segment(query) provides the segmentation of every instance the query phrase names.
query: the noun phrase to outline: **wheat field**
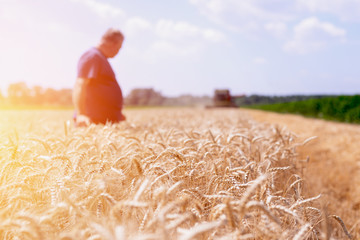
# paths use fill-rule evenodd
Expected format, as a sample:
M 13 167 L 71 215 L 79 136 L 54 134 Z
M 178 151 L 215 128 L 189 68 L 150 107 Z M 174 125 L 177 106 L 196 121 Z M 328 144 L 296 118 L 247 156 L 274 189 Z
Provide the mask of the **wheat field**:
M 281 127 L 262 124 L 254 121 L 236 109 L 200 109 L 174 108 L 166 109 L 126 110 L 127 122 L 111 125 L 92 125 L 86 128 L 75 128 L 71 121 L 71 111 L 0 111 L 0 239 L 171 239 L 349 239 L 357 237 L 347 229 L 340 216 L 327 211 L 323 204 L 321 194 L 310 195 L 306 190 L 302 172 L 306 166 L 306 159 L 299 158 L 296 148 L 304 144 L 311 144 L 312 138 L 300 142 L 295 135 Z

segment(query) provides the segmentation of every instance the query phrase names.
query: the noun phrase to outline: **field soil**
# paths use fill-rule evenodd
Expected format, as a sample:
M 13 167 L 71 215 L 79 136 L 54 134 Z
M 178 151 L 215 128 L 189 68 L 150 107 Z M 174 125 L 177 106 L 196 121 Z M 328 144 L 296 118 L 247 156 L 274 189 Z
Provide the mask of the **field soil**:
M 263 122 L 285 128 L 296 134 L 300 140 L 305 140 L 313 136 L 318 137 L 297 148 L 299 159 L 309 160 L 303 172 L 307 187 L 310 193 L 315 194 L 322 193 L 323 204 L 326 208 L 329 215 L 338 215 L 343 219 L 348 229 L 353 233 L 360 232 L 360 223 L 359 219 L 360 215 L 360 125 L 342 123 L 327 121 L 299 116 L 290 114 L 281 114 L 255 110 L 242 109 L 243 112 L 256 121 Z

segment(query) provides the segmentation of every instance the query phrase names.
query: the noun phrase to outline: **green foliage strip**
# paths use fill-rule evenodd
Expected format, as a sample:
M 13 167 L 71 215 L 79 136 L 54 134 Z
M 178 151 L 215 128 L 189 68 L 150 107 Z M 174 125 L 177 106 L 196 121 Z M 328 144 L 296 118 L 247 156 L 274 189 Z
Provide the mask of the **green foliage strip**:
M 258 105 L 248 106 L 251 108 L 284 113 L 292 113 L 299 114 L 310 117 L 323 118 L 323 119 L 332 120 L 351 123 L 360 123 L 360 95 L 356 95 L 350 96 L 342 95 L 342 96 L 319 98 L 321 99 L 310 99 L 302 101 L 298 101 L 265 105 Z

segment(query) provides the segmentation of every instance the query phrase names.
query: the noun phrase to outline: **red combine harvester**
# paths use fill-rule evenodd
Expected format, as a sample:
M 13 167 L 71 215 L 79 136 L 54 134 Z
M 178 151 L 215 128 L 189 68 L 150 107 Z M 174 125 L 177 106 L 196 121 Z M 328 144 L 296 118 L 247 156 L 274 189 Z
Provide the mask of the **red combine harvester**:
M 225 89 L 216 89 L 214 93 L 214 95 L 213 99 L 214 105 L 211 107 L 238 107 L 236 103 L 236 99 L 244 97 L 244 95 L 238 96 L 231 96 L 230 91 L 231 90 Z

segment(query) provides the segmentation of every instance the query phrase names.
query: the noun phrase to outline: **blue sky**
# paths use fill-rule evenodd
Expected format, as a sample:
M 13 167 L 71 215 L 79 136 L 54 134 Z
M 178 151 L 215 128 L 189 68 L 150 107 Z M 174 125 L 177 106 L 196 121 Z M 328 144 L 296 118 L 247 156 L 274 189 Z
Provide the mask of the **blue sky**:
M 216 88 L 230 88 L 233 94 L 255 94 L 278 95 L 303 94 L 355 94 L 360 92 L 360 69 L 357 65 L 360 61 L 360 0 L 160 0 L 135 0 L 131 1 L 113 0 L 63 0 L 59 1 L 41 0 L 0 0 L 0 88 L 4 93 L 11 82 L 25 81 L 30 86 L 38 85 L 56 88 L 71 88 L 75 82 L 77 61 L 83 52 L 97 44 L 104 31 L 110 27 L 120 28 L 124 33 L 126 39 L 118 56 L 110 60 L 118 80 L 125 94 L 138 87 L 152 87 L 168 96 L 174 96 L 182 94 L 211 95 Z

